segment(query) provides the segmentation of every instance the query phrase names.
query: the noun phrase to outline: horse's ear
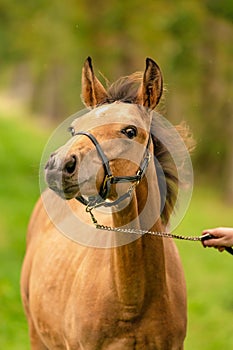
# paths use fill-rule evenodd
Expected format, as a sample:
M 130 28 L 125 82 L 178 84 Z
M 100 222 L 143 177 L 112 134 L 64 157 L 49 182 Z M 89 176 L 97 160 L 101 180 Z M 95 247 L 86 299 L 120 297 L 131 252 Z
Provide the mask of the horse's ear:
M 159 67 L 152 59 L 148 58 L 146 60 L 146 68 L 143 76 L 143 80 L 138 92 L 137 99 L 136 98 L 137 103 L 142 105 L 152 110 L 154 109 L 159 102 L 160 99 L 163 91 L 163 82 L 162 75 L 161 71 Z
M 102 103 L 106 100 L 107 96 L 107 93 L 105 89 L 98 79 L 95 76 L 94 71 L 92 65 L 92 61 L 90 57 L 88 57 L 85 62 L 84 65 L 82 72 L 82 97 L 83 101 L 87 107 L 89 107 L 93 108 Z

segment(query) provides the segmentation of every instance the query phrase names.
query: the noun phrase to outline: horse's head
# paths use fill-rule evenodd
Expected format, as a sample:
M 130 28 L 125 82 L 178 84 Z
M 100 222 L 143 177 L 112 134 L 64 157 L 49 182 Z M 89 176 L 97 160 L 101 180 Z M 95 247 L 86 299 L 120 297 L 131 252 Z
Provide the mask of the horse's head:
M 160 70 L 156 63 L 150 59 L 146 59 L 146 68 L 143 76 L 140 80 L 140 85 L 136 87 L 135 81 L 139 81 L 138 75 L 134 75 L 121 79 L 106 91 L 94 74 L 90 58 L 88 58 L 84 65 L 82 77 L 82 95 L 85 105 L 92 109 L 80 119 L 74 121 L 70 127 L 72 137 L 67 143 L 52 154 L 46 165 L 46 179 L 49 187 L 62 197 L 66 199 L 90 197 L 95 197 L 99 194 L 106 199 L 114 200 L 117 196 L 116 183 L 133 182 L 139 181 L 139 174 L 144 171 L 143 167 L 147 167 L 148 149 L 150 145 L 150 136 L 151 112 L 159 102 L 162 92 L 162 78 Z

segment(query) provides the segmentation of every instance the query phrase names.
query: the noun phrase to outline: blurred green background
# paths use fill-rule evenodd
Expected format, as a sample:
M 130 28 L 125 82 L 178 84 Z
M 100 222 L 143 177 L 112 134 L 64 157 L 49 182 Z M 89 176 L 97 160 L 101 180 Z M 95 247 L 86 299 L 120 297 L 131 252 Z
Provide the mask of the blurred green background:
M 140 0 L 129 1 L 109 0 L 69 0 L 63 1 L 27 0 L 23 2 L 12 0 L 0 0 L 0 177 L 0 301 L 0 348 L 8 350 L 29 350 L 27 326 L 22 307 L 19 292 L 19 276 L 25 248 L 26 229 L 32 208 L 39 195 L 38 169 L 43 148 L 52 130 L 64 119 L 81 108 L 80 92 L 81 68 L 86 57 L 92 56 L 96 72 L 103 81 L 106 76 L 111 82 L 123 75 L 144 69 L 145 57 L 151 57 L 158 62 L 163 72 L 166 91 L 160 110 L 173 124 L 185 120 L 189 124 L 197 143 L 193 159 L 195 179 L 192 201 L 183 221 L 177 229 L 177 233 L 199 235 L 204 228 L 219 226 L 232 226 L 233 194 L 233 2 L 229 0 L 182 0 L 148 0 L 145 4 Z M 188 331 L 185 350 L 233 350 L 233 306 L 232 257 L 226 253 L 219 253 L 213 249 L 203 249 L 199 243 L 177 242 L 186 275 L 188 294 Z

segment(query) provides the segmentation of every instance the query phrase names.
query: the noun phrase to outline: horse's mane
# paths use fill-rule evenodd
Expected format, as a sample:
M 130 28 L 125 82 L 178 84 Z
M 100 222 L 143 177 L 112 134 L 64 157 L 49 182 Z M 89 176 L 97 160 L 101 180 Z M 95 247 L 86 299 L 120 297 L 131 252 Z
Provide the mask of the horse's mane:
M 115 82 L 109 86 L 107 91 L 108 95 L 107 99 L 102 103 L 112 103 L 116 101 L 119 101 L 127 103 L 136 103 L 137 91 L 138 93 L 139 86 L 142 81 L 142 72 L 137 72 L 127 76 L 119 78 L 116 82 Z
M 152 119 L 151 130 L 151 134 L 154 147 L 155 165 L 157 173 L 160 193 L 162 206 L 161 218 L 163 223 L 167 224 L 174 208 L 177 199 L 179 180 L 176 165 L 170 152 L 163 142 L 155 136 L 157 133 L 157 126 L 155 120 L 156 112 Z M 139 86 L 142 81 L 143 74 L 140 71 L 129 76 L 123 77 L 119 79 L 111 85 L 109 86 L 107 91 L 108 95 L 107 99 L 102 103 L 112 103 L 116 101 L 119 101 L 127 103 L 137 103 L 136 99 Z M 182 123 L 176 126 L 175 127 L 177 131 L 183 140 L 185 145 L 190 153 L 194 147 L 194 142 L 189 129 L 186 124 L 182 122 Z M 172 149 L 176 149 L 176 153 L 180 151 L 176 146 L 180 147 L 180 140 L 178 140 L 176 132 L 170 133 L 168 129 L 164 128 L 161 132 L 165 133 L 166 145 L 171 145 Z M 180 155 L 182 157 L 183 148 Z
M 185 160 L 186 154 L 186 148 L 191 153 L 195 146 L 193 138 L 188 126 L 183 122 L 175 127 L 173 130 L 168 128 L 159 127 L 159 129 L 155 118 L 152 118 L 151 133 L 154 147 L 155 165 L 157 174 L 162 206 L 161 218 L 164 224 L 167 224 L 176 204 L 179 186 L 185 186 L 181 179 L 178 178 L 178 171 L 184 171 L 185 162 L 182 162 L 182 159 Z M 178 159 L 180 160 L 177 165 L 175 162 Z M 169 150 L 173 150 L 172 155 Z M 183 146 L 180 136 L 184 143 Z M 155 136 L 159 134 L 159 138 Z M 167 140 L 164 144 L 163 140 Z M 179 169 L 176 169 L 178 165 Z M 178 133 L 180 137 L 176 134 Z

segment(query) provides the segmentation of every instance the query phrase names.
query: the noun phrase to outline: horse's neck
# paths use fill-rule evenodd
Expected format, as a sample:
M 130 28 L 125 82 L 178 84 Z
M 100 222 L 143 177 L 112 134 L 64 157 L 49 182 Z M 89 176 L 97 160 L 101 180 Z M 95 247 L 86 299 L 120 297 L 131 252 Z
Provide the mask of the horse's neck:
M 135 307 L 140 309 L 151 293 L 164 293 L 165 283 L 165 275 L 164 252 L 162 239 L 146 235 L 128 244 L 116 247 L 113 251 L 112 261 L 114 272 L 114 279 L 119 300 L 123 305 Z M 159 195 L 155 187 L 146 189 L 147 185 L 146 180 L 138 186 L 137 191 L 129 206 L 119 213 L 115 213 L 113 218 L 115 226 L 121 226 L 125 225 L 131 227 L 132 225 L 128 224 L 129 218 L 133 219 L 133 224 L 134 228 L 149 229 L 160 231 L 162 230 L 161 222 L 159 217 L 159 209 L 160 205 L 158 203 Z M 152 225 L 148 228 L 148 215 L 152 215 L 155 220 Z M 145 205 L 143 197 L 150 199 L 150 203 L 146 203 L 148 208 L 143 209 Z M 149 196 L 149 191 L 151 191 Z

